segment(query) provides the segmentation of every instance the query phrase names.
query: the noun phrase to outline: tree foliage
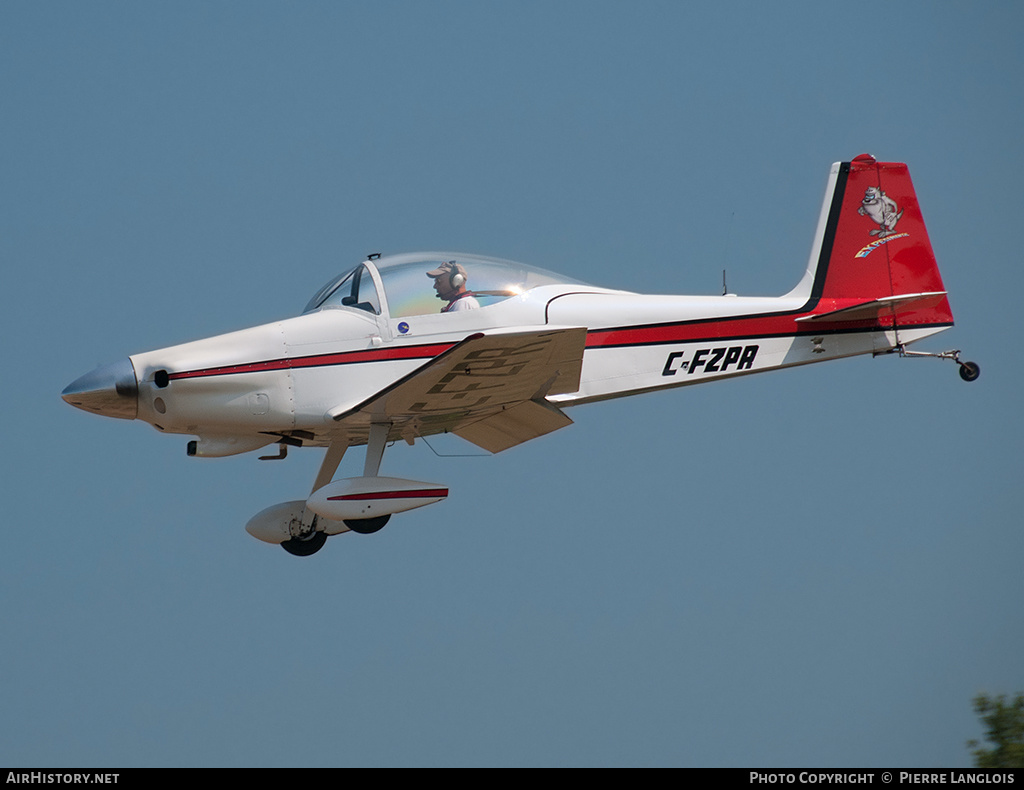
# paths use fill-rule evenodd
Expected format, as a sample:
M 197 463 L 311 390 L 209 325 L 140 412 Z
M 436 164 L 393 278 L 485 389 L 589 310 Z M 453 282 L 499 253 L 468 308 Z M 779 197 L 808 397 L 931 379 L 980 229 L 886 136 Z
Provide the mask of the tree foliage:
M 968 741 L 968 748 L 972 749 L 976 768 L 1024 768 L 1024 693 L 1018 693 L 1012 702 L 1007 702 L 1005 695 L 991 696 L 980 694 L 973 701 L 974 709 L 986 726 L 985 739 L 992 744 L 995 748 L 981 748 L 979 742 L 975 740 Z

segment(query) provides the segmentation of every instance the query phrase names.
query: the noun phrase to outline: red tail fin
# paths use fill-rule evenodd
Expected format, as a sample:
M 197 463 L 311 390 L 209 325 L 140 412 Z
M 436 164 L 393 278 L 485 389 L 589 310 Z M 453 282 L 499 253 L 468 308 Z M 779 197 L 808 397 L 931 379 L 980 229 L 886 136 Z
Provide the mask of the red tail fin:
M 895 326 L 952 325 L 953 320 L 944 288 L 907 166 L 901 163 L 882 163 L 867 155 L 860 155 L 850 162 L 834 164 L 830 184 L 834 184 L 823 229 L 811 296 L 819 301 L 817 311 L 835 309 L 865 301 L 883 299 L 892 305 L 891 313 Z M 929 297 L 916 299 L 892 298 L 925 294 Z

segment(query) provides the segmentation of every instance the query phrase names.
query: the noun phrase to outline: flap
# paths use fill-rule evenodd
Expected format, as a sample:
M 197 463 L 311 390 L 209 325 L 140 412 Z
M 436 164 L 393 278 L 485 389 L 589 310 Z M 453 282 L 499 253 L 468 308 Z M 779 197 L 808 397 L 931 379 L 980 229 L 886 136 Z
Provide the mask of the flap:
M 559 409 L 546 401 L 537 401 L 531 400 L 512 406 L 482 420 L 453 430 L 458 436 L 492 453 L 496 453 L 572 424 L 572 420 Z

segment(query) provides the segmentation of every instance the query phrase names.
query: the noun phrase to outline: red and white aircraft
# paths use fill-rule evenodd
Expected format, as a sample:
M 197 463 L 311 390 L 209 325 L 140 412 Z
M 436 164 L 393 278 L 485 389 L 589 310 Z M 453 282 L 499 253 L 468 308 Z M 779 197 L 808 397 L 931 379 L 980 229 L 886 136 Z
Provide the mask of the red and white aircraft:
M 456 253 L 374 255 L 321 288 L 298 317 L 129 357 L 80 377 L 63 391 L 63 399 L 76 407 L 110 417 L 145 420 L 161 432 L 192 435 L 187 454 L 202 457 L 228 456 L 279 443 L 278 459 L 292 446 L 328 448 L 309 497 L 270 507 L 247 523 L 249 533 L 300 556 L 315 553 L 331 535 L 350 530 L 367 534 L 380 529 L 392 514 L 440 501 L 449 495 L 446 486 L 377 475 L 386 444 L 449 431 L 494 454 L 572 423 L 564 409 L 579 404 L 856 355 L 894 353 L 953 359 L 965 381 L 978 378 L 978 365 L 960 361 L 958 351 L 929 354 L 907 351 L 905 346 L 953 326 L 953 318 L 906 165 L 863 156 L 832 166 L 807 270 L 796 288 L 781 297 L 643 295 L 601 288 L 513 262 Z M 347 447 L 367 445 L 363 477 L 332 480 Z

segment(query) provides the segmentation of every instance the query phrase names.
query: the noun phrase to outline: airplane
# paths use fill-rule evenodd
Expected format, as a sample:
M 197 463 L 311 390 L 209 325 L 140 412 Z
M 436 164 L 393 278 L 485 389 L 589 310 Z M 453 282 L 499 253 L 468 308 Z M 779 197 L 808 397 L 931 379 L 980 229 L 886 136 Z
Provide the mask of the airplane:
M 261 460 L 283 459 L 291 446 L 327 448 L 309 496 L 269 507 L 247 522 L 248 533 L 300 557 L 315 554 L 332 534 L 377 532 L 395 514 L 442 501 L 449 493 L 446 485 L 379 475 L 387 445 L 451 432 L 492 454 L 571 425 L 566 408 L 620 397 L 865 354 L 934 357 L 956 361 L 964 381 L 978 379 L 980 366 L 960 359 L 960 350 L 932 353 L 907 350 L 907 346 L 953 326 L 953 318 L 907 166 L 864 155 L 832 165 L 806 271 L 794 289 L 779 297 L 645 295 L 598 287 L 523 264 L 477 255 L 435 252 L 383 256 L 376 253 L 323 285 L 297 317 L 123 358 L 76 379 L 61 395 L 69 405 L 107 417 L 144 420 L 160 432 L 195 436 L 186 444 L 189 457 L 223 457 L 278 445 L 278 454 L 260 456 Z M 333 480 L 348 448 L 366 445 L 363 476 Z

